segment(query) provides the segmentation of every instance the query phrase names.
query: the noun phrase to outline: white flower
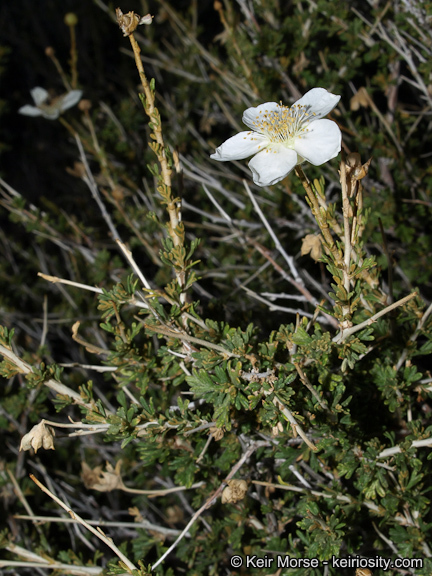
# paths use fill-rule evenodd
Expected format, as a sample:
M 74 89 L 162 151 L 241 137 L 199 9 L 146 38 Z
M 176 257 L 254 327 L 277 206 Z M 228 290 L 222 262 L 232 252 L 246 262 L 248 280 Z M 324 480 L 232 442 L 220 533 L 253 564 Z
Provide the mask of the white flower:
M 54 99 L 49 103 L 47 103 L 49 96 L 48 92 L 44 89 L 40 87 L 36 87 L 30 91 L 35 104 L 35 106 L 27 105 L 22 107 L 17 111 L 21 114 L 31 116 L 42 116 L 47 119 L 55 120 L 59 117 L 60 113 L 70 108 L 79 102 L 82 96 L 82 90 L 73 90 L 62 95 Z
M 255 184 L 262 186 L 273 185 L 285 178 L 296 166 L 306 160 L 312 164 L 318 166 L 337 156 L 341 148 L 341 131 L 335 122 L 322 118 L 330 112 L 338 103 L 340 96 L 335 95 L 322 88 L 314 88 L 308 92 L 292 106 L 288 107 L 272 102 L 262 104 L 255 108 L 249 108 L 244 112 L 242 120 L 251 130 L 240 133 L 230 138 L 215 150 L 211 158 L 219 161 L 240 160 L 254 155 L 248 165 L 252 172 Z

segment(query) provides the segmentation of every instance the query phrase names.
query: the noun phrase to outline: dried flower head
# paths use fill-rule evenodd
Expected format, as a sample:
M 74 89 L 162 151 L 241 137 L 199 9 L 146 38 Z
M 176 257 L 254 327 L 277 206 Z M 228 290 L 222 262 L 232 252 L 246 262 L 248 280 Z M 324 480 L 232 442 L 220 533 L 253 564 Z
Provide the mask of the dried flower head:
M 234 480 L 236 479 L 227 481 L 228 486 L 223 490 L 222 497 L 222 504 L 229 503 L 235 503 L 243 499 L 246 494 L 247 490 L 247 484 L 245 480 Z
M 372 576 L 372 572 L 369 569 L 365 568 L 358 568 L 356 571 L 355 576 Z
M 54 429 L 46 425 L 43 419 L 39 424 L 34 426 L 30 431 L 30 432 L 23 436 L 20 446 L 20 450 L 26 451 L 33 448 L 37 454 L 37 450 L 41 447 L 46 450 L 50 449 L 55 450 L 53 439 L 55 435 Z
M 132 11 L 125 14 L 122 12 L 120 8 L 116 8 L 116 13 L 117 21 L 124 35 L 124 36 L 128 36 L 134 32 L 138 26 L 144 24 L 149 26 L 152 22 L 153 17 L 149 13 L 145 16 L 141 17 L 136 13 Z
M 360 180 L 366 177 L 368 173 L 369 168 L 372 158 L 371 158 L 364 164 L 362 164 L 360 154 L 354 152 L 347 155 L 346 160 L 346 167 L 347 175 L 353 180 Z
M 92 106 L 92 104 L 90 100 L 86 99 L 82 99 L 79 103 L 78 105 L 78 109 L 81 111 L 85 112 L 90 110 Z
M 303 256 L 309 253 L 313 260 L 318 261 L 322 254 L 322 249 L 321 236 L 313 234 L 309 234 L 304 237 L 302 241 L 301 254 Z
M 224 436 L 224 432 L 222 428 L 219 428 L 215 426 L 214 426 L 210 428 L 210 432 L 213 438 L 217 441 L 221 440 Z
M 350 100 L 350 108 L 352 111 L 356 111 L 360 109 L 360 107 L 368 107 L 370 102 L 368 94 L 365 87 L 361 87 L 357 92 Z
M 94 469 L 92 469 L 84 462 L 82 462 L 82 472 L 81 476 L 86 487 L 87 488 L 103 492 L 109 492 L 116 489 L 122 489 L 124 486 L 121 476 L 121 470 L 122 460 L 118 460 L 114 469 L 111 464 L 107 462 L 106 465 L 106 472 L 102 471 L 102 467 L 98 466 Z

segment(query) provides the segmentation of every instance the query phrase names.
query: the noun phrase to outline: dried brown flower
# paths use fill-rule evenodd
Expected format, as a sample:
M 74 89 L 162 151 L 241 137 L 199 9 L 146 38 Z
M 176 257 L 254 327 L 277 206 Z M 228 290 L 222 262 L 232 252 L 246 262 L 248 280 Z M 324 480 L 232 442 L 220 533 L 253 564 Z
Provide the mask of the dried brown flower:
M 121 489 L 125 487 L 122 480 L 120 471 L 122 463 L 120 459 L 116 464 L 114 469 L 111 464 L 107 462 L 106 465 L 106 471 L 102 471 L 102 467 L 98 466 L 92 470 L 85 462 L 82 462 L 82 472 L 81 476 L 86 487 L 87 488 L 103 492 L 109 492 L 116 489 Z
M 55 435 L 54 429 L 46 425 L 43 419 L 39 424 L 34 426 L 30 431 L 30 432 L 23 436 L 20 446 L 20 450 L 26 451 L 33 448 L 37 454 L 38 449 L 42 447 L 46 450 L 50 449 L 55 450 L 53 439 Z
M 227 481 L 228 486 L 223 490 L 222 497 L 222 504 L 229 503 L 235 503 L 243 499 L 246 494 L 247 490 L 247 484 L 245 480 L 234 480 L 236 479 Z
M 301 250 L 301 255 L 303 256 L 310 253 L 311 258 L 317 262 L 321 256 L 322 252 L 322 247 L 321 240 L 320 236 L 312 234 L 308 234 L 303 238 Z
M 152 22 L 153 17 L 149 14 L 141 18 L 137 13 L 131 11 L 125 14 L 124 15 L 120 8 L 116 8 L 116 13 L 117 21 L 124 35 L 124 36 L 128 36 L 134 32 L 138 26 L 143 24 L 150 25 Z
M 210 432 L 214 440 L 218 441 L 222 439 L 224 435 L 224 432 L 222 428 L 219 428 L 215 426 L 214 426 L 210 428 Z
M 360 107 L 368 107 L 369 105 L 369 97 L 367 92 L 365 88 L 361 87 L 357 92 L 350 100 L 350 107 L 351 111 L 355 111 L 359 110 Z

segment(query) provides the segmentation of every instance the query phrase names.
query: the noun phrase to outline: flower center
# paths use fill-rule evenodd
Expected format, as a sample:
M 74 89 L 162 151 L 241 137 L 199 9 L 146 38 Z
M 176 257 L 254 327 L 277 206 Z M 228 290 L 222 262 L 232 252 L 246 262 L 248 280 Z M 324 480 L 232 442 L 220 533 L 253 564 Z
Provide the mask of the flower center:
M 253 123 L 256 131 L 267 137 L 272 143 L 281 144 L 289 148 L 293 148 L 295 138 L 301 138 L 301 135 L 308 131 L 307 125 L 316 114 L 309 112 L 310 106 L 300 105 L 295 104 L 291 107 L 283 106 L 281 102 L 276 111 L 261 110 Z

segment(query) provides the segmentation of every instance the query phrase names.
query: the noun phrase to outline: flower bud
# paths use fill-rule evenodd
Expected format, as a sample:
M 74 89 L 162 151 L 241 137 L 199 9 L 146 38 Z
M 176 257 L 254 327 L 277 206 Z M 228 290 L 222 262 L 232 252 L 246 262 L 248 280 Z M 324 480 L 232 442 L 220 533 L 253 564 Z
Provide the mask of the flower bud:
M 64 18 L 64 23 L 68 26 L 70 27 L 75 26 L 78 24 L 78 19 L 75 13 L 69 12 L 71 13 L 67 13 Z

